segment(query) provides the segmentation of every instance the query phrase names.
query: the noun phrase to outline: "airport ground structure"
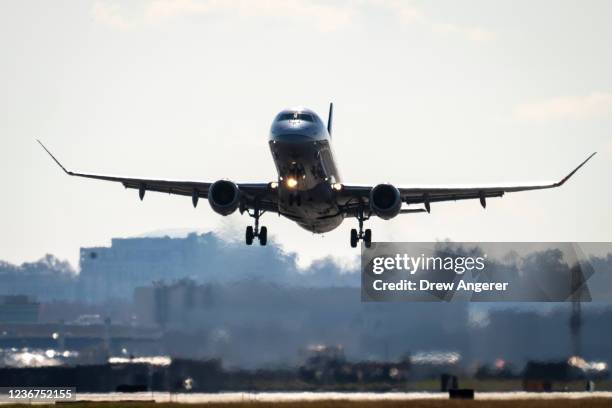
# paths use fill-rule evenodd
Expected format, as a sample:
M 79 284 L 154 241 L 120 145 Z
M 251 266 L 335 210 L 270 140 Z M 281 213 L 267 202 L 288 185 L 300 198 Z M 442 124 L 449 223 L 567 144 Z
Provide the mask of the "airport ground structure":
M 68 383 L 80 393 L 146 392 L 197 393 L 236 392 L 409 392 L 447 392 L 458 388 L 476 390 L 480 392 L 515 392 L 519 391 L 542 392 L 575 392 L 594 391 L 593 384 L 597 384 L 597 391 L 612 391 L 612 383 L 607 372 L 597 378 L 585 376 L 582 371 L 566 363 L 531 363 L 519 373 L 501 372 L 490 372 L 486 375 L 471 376 L 454 364 L 417 366 L 409 359 L 393 362 L 372 361 L 352 362 L 345 360 L 328 360 L 324 362 L 319 357 L 309 358 L 301 367 L 248 369 L 225 368 L 220 360 L 173 360 L 134 358 L 115 358 L 104 364 L 20 368 L 12 367 L 0 367 L 0 375 L 5 387 L 63 387 Z M 446 378 L 453 378 L 453 384 L 446 382 Z M 456 377 L 446 372 L 456 372 Z

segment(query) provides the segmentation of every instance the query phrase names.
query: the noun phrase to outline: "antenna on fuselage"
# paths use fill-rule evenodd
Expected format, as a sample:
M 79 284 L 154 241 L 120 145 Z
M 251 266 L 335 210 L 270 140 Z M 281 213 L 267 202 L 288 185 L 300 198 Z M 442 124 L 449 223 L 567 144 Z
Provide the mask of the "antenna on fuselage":
M 331 102 L 329 108 L 329 112 L 328 116 L 327 129 L 330 136 L 331 138 L 332 130 L 333 112 L 333 102 Z

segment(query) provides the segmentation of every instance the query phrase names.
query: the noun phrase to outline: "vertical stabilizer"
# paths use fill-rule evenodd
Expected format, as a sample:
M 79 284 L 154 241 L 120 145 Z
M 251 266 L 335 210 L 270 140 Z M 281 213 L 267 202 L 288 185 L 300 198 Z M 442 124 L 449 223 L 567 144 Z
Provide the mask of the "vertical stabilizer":
M 333 113 L 333 103 L 330 103 L 328 118 L 327 125 L 327 129 L 330 136 L 331 138 L 332 131 Z

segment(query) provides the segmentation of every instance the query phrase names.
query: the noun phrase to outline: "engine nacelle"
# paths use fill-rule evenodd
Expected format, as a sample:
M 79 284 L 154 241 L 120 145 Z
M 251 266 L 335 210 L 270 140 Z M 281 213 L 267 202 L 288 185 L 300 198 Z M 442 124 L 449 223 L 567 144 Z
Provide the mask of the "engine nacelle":
M 396 187 L 390 184 L 379 184 L 371 189 L 369 198 L 371 210 L 379 217 L 386 220 L 393 218 L 399 214 L 402 204 L 400 192 Z
M 220 180 L 213 183 L 210 187 L 208 193 L 208 200 L 211 207 L 215 212 L 225 216 L 229 215 L 236 211 L 240 203 L 240 191 L 237 185 L 230 181 L 224 180 Z

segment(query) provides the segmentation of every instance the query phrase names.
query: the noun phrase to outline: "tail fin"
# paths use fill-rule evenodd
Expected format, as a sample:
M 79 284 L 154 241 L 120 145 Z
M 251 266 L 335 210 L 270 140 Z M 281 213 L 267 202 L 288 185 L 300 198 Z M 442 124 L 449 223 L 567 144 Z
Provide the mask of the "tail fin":
M 334 102 L 330 103 L 328 118 L 327 127 L 328 132 L 331 138 L 332 131 L 333 113 L 333 103 Z

